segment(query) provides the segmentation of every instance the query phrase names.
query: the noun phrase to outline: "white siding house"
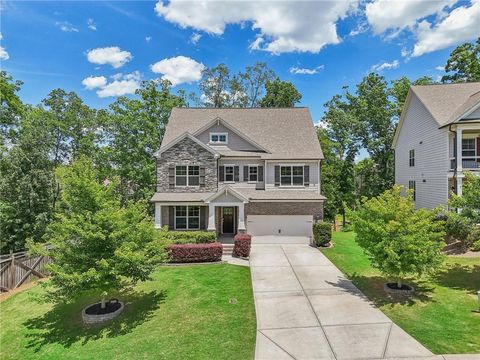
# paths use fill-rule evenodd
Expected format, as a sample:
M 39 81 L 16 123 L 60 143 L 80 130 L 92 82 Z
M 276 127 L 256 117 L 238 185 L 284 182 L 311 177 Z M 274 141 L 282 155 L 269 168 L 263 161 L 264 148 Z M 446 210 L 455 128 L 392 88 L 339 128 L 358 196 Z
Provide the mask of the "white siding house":
M 480 98 L 480 83 L 414 86 L 410 89 L 395 136 L 393 147 L 395 151 L 395 182 L 406 189 L 415 188 L 415 200 L 417 207 L 433 208 L 439 206 L 447 206 L 450 191 L 461 194 L 462 188 L 462 181 L 465 171 L 470 171 L 478 175 L 480 167 Z M 471 151 L 467 150 L 468 146 L 472 147 L 472 140 L 475 144 L 475 149 Z

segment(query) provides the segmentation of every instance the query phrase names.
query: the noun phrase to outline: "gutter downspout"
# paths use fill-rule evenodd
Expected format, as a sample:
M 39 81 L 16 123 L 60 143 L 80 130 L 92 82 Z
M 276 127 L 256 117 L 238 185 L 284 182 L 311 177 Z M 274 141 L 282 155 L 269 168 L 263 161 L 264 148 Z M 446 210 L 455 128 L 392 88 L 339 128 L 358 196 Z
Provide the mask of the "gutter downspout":
M 448 130 L 450 132 L 454 134 L 454 158 L 455 159 L 453 176 L 455 187 L 454 193 L 457 194 L 457 164 L 458 160 L 457 155 L 457 149 L 455 148 L 457 143 L 457 133 L 451 129 L 452 125 L 453 124 L 450 124 Z

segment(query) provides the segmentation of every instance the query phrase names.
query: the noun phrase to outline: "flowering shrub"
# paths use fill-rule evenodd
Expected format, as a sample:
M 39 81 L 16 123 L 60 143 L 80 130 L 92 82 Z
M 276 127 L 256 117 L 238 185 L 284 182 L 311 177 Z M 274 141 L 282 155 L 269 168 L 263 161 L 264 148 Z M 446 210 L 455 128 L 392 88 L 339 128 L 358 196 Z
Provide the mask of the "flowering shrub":
M 222 256 L 223 248 L 222 244 L 218 242 L 212 242 L 214 243 L 191 244 L 172 244 L 167 247 L 170 258 L 170 262 L 177 263 L 207 262 L 211 262 L 220 261 Z
M 250 253 L 251 241 L 251 235 L 247 234 L 237 234 L 234 238 L 234 247 L 233 254 L 234 256 L 243 257 L 248 257 Z

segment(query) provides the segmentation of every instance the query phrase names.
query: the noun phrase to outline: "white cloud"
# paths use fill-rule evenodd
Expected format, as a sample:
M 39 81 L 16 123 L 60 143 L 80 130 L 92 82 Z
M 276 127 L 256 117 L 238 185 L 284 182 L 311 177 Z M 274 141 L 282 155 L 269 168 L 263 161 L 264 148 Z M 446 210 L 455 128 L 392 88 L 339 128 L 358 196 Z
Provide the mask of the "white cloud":
M 115 68 L 118 68 L 122 66 L 132 59 L 131 53 L 127 51 L 122 51 L 119 47 L 116 46 L 112 47 L 98 48 L 88 51 L 87 56 L 88 61 L 92 63 L 101 65 L 108 64 Z
M 76 28 L 70 23 L 66 21 L 62 21 L 64 22 L 56 22 L 55 24 L 61 31 L 66 32 L 78 32 L 80 31 Z
M 176 24 L 183 28 L 189 27 L 201 31 L 217 35 L 223 34 L 226 26 L 230 24 L 251 25 L 252 29 L 258 31 L 256 40 L 248 47 L 253 50 L 262 50 L 277 54 L 287 52 L 310 52 L 317 53 L 327 44 L 338 44 L 341 40 L 337 33 L 336 22 L 346 17 L 348 13 L 357 7 L 359 0 L 333 1 L 308 1 L 304 2 L 292 1 L 281 1 L 277 2 L 269 1 L 220 2 L 214 1 L 186 1 L 172 0 L 167 3 L 161 0 L 155 6 L 156 15 L 164 17 L 168 21 Z
M 0 46 L 0 60 L 8 60 L 10 56 L 4 47 Z M 3 38 L 3 36 L 0 32 L 0 40 L 4 39 Z
M 170 80 L 173 86 L 183 83 L 188 83 L 199 80 L 202 75 L 202 71 L 205 67 L 204 65 L 188 57 L 181 56 L 171 58 L 167 58 L 150 65 L 151 70 L 155 73 L 163 74 L 162 79 Z
M 444 66 L 437 66 L 436 65 L 435 70 L 440 71 L 444 71 L 445 70 Z
M 147 43 L 151 41 L 152 37 L 151 36 L 147 36 L 146 35 L 145 40 Z
M 107 85 L 107 81 L 106 77 L 102 76 L 90 76 L 82 80 L 82 84 L 84 85 L 86 89 L 91 90 L 97 88 L 102 88 Z
M 121 73 L 111 76 L 112 81 L 109 84 L 104 76 L 91 76 L 84 79 L 81 83 L 89 90 L 98 89 L 96 92 L 99 97 L 108 97 L 121 96 L 134 93 L 140 86 L 141 77 L 140 72 L 136 71 L 129 74 L 123 74 Z
M 479 36 L 480 32 L 480 0 L 471 0 L 470 6 L 461 6 L 453 10 L 437 24 L 433 25 L 426 21 L 421 22 L 418 26 L 417 33 L 417 42 L 414 47 L 412 54 L 413 57 L 419 56 L 431 52 L 449 47 L 463 42 L 472 40 Z
M 393 30 L 393 37 L 400 31 L 408 27 L 412 27 L 421 19 L 433 14 L 442 14 L 442 10 L 454 4 L 458 0 L 437 0 L 433 1 L 425 0 L 376 0 L 367 4 L 365 11 L 368 22 L 372 27 L 375 34 L 380 34 L 388 30 Z
M 407 57 L 409 56 L 411 52 L 405 47 L 402 47 L 401 52 L 401 56 L 403 57 Z
M 93 30 L 91 31 L 96 31 L 97 29 L 96 24 L 95 24 L 93 19 L 89 18 L 87 21 L 87 25 L 88 29 Z
M 400 64 L 398 60 L 394 60 L 394 61 L 390 63 L 388 62 L 380 63 L 372 66 L 370 70 L 371 71 L 376 72 L 380 72 L 384 70 L 387 70 L 394 69 L 398 68 Z
M 201 38 L 203 36 L 200 34 L 195 32 L 195 33 L 192 34 L 190 38 L 190 42 L 195 45 L 196 45 Z
M 365 23 L 360 23 L 356 28 L 351 30 L 349 34 L 349 36 L 353 37 L 363 33 L 367 31 L 368 29 L 368 25 Z
M 307 68 L 291 67 L 289 70 L 290 73 L 295 74 L 305 74 L 310 75 L 317 74 L 319 70 L 323 69 L 324 67 L 325 66 L 321 65 L 314 68 Z

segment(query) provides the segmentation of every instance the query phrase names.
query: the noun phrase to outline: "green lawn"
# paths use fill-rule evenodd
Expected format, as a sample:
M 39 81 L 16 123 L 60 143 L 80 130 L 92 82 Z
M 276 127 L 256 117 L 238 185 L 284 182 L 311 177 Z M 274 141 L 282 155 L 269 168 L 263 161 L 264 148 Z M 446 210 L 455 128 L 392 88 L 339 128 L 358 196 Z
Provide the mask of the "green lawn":
M 436 275 L 424 280 L 410 279 L 409 283 L 414 285 L 417 291 L 411 298 L 392 298 L 387 296 L 382 287 L 386 280 L 382 278 L 378 271 L 372 268 L 369 261 L 355 241 L 353 232 L 336 232 L 333 237 L 334 247 L 321 251 L 336 265 L 391 319 L 433 352 L 438 354 L 459 353 L 480 353 L 480 315 L 476 292 L 480 287 L 480 258 L 448 258 L 445 262 L 444 268 Z
M 35 286 L 0 303 L 1 322 L 0 329 L 0 359 L 197 359 L 251 359 L 254 353 L 256 330 L 256 320 L 249 268 L 224 264 L 206 265 L 167 267 L 160 267 L 153 273 L 153 280 L 138 285 L 132 293 L 121 298 L 127 303 L 124 313 L 117 319 L 105 326 L 85 327 L 81 321 L 80 311 L 84 305 L 90 303 L 94 298 L 85 297 L 73 305 L 53 307 L 50 303 L 38 303 L 38 296 L 44 292 L 42 286 Z M 232 298 L 238 300 L 233 304 L 229 303 Z

